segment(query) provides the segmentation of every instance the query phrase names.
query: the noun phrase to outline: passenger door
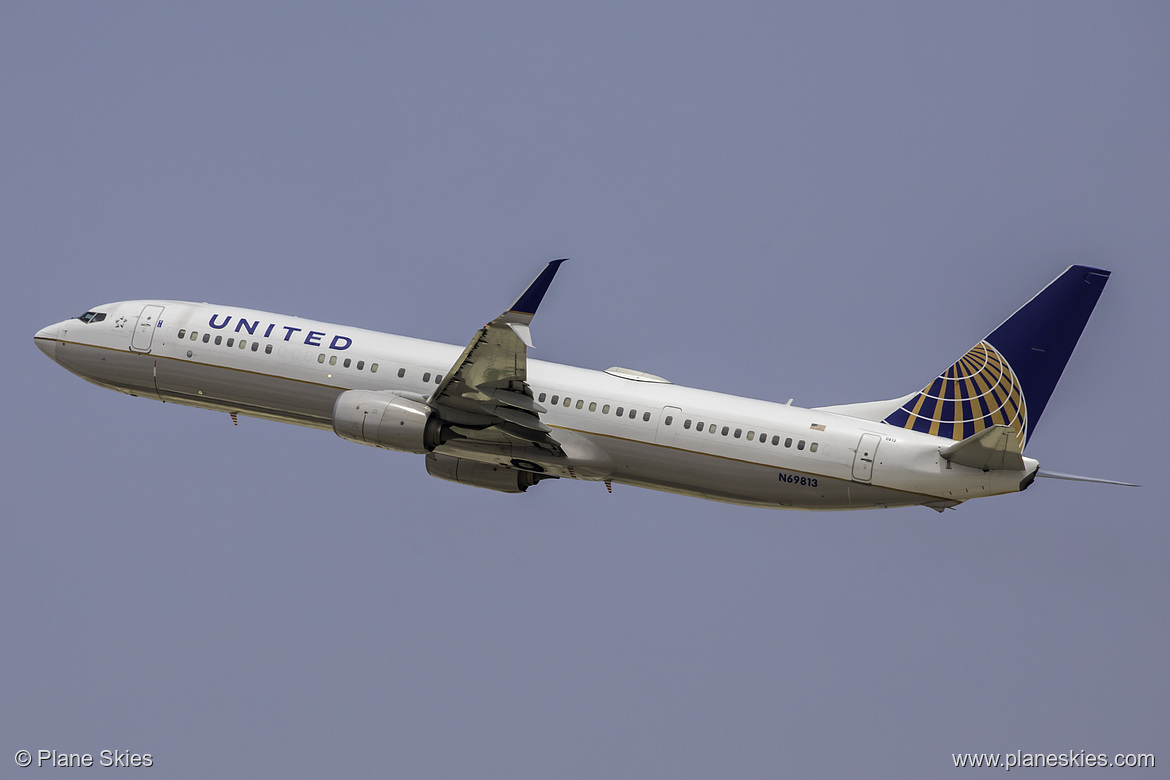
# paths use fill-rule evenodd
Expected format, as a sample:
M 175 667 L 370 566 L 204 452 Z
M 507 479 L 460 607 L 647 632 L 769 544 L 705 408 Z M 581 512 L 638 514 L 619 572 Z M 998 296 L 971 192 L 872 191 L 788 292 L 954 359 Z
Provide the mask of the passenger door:
M 160 323 L 160 317 L 164 307 L 157 305 L 146 305 L 139 316 L 138 321 L 132 336 L 131 345 L 131 350 L 142 352 L 150 352 L 154 332 Z

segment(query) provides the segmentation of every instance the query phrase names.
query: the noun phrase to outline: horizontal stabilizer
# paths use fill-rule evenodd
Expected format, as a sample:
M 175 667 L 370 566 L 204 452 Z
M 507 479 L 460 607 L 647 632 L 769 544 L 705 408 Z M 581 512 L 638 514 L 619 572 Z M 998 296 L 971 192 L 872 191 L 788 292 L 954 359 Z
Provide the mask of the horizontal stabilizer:
M 996 425 L 985 429 L 941 450 L 939 455 L 951 462 L 985 471 L 996 470 L 1023 470 L 1024 466 L 1020 444 L 1013 428 L 1005 425 Z
M 1081 476 L 1051 471 L 1042 470 L 1037 473 L 1037 476 L 1046 478 L 1114 485 L 1136 487 L 1140 487 L 1141 484 L 1090 477 Z

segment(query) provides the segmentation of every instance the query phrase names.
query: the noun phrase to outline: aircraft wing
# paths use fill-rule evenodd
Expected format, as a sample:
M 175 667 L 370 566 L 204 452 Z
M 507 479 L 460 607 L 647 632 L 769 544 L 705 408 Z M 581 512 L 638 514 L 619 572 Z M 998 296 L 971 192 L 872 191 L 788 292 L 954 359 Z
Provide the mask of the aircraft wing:
M 547 410 L 537 404 L 527 381 L 526 349 L 532 346 L 529 325 L 563 259 L 550 262 L 508 310 L 481 328 L 427 401 L 456 432 L 464 437 L 486 441 L 520 441 L 560 449 L 538 417 Z

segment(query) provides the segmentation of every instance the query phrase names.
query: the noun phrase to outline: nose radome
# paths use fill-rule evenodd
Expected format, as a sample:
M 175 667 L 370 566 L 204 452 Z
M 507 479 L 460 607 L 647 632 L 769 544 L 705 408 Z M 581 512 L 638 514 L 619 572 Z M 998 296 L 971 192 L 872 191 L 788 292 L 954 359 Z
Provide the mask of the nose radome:
M 38 348 L 51 359 L 55 359 L 56 343 L 56 339 L 59 327 L 55 324 L 42 329 L 35 334 L 34 341 Z

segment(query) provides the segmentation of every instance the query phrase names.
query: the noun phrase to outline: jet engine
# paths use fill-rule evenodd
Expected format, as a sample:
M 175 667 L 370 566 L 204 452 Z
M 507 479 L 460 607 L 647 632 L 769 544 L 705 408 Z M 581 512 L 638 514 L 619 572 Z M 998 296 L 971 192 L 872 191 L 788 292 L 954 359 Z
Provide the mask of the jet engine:
M 352 390 L 340 393 L 335 403 L 333 413 L 333 429 L 342 439 L 381 448 L 420 454 L 428 453 L 440 444 L 441 422 L 428 405 L 387 392 Z
M 426 456 L 426 469 L 431 476 L 454 482 L 506 493 L 522 493 L 539 480 L 552 477 L 535 474 L 530 472 L 452 456 L 431 453 Z

